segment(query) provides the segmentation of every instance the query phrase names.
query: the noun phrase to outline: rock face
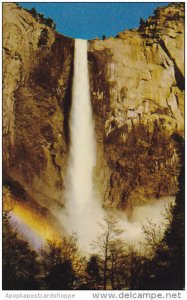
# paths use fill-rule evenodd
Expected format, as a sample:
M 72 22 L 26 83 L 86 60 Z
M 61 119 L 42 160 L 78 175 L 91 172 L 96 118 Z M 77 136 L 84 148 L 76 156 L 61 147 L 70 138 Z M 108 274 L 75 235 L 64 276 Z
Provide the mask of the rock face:
M 154 16 L 145 21 L 141 20 L 140 29 L 121 32 L 117 37 L 103 40 L 94 40 L 89 42 L 89 60 L 91 93 L 96 130 L 97 148 L 97 165 L 95 169 L 95 177 L 105 206 L 126 207 L 150 200 L 149 198 L 175 194 L 177 190 L 179 169 L 178 156 L 177 134 L 183 135 L 184 103 L 184 5 L 180 3 L 157 9 Z M 5 181 L 16 181 L 37 201 L 48 208 L 56 203 L 63 204 L 62 194 L 67 160 L 69 139 L 68 132 L 68 119 L 71 102 L 71 88 L 73 72 L 73 63 L 74 41 L 59 34 L 26 11 L 11 3 L 3 3 L 3 58 L 4 100 L 3 111 L 3 154 L 4 176 Z
M 18 7 L 12 3 L 3 4 L 3 67 L 4 88 L 3 125 L 3 133 L 4 137 L 3 150 L 4 176 L 5 180 L 13 180 L 19 183 L 27 192 L 33 196 L 40 202 L 48 206 L 56 201 L 61 202 L 67 152 L 67 146 L 68 132 L 67 128 L 68 120 L 68 114 L 71 101 L 71 88 L 73 55 L 74 41 L 59 34 L 47 26 L 41 23 L 37 20 L 28 12 Z
M 121 32 L 116 38 L 110 38 L 103 41 L 97 40 L 91 41 L 89 53 L 91 92 L 96 126 L 96 132 L 98 148 L 98 163 L 96 172 L 100 182 L 100 190 L 105 204 L 111 206 L 125 207 L 146 201 L 151 198 L 175 194 L 177 190 L 178 164 L 177 143 L 172 137 L 177 133 L 181 135 L 183 131 L 184 101 L 184 17 L 184 4 L 174 5 L 157 9 L 154 17 L 150 17 L 146 22 L 141 20 L 140 29 Z M 105 166 L 101 172 L 101 164 Z

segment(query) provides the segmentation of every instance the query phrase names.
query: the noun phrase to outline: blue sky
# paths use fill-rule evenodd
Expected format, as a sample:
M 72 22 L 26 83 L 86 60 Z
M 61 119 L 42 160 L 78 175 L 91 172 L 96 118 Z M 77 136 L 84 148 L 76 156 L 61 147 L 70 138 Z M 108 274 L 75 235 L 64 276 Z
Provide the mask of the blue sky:
M 25 3 L 23 2 L 18 4 L 28 9 L 35 7 L 38 13 L 42 13 L 47 17 L 52 18 L 55 22 L 57 31 L 67 36 L 75 38 L 92 39 L 96 37 L 102 37 L 102 35 L 111 36 L 115 36 L 119 32 L 125 29 L 132 29 L 138 27 L 140 18 L 145 19 L 152 15 L 154 10 L 158 7 L 168 5 L 170 2 L 138 2 L 140 3 L 130 2 L 117 3 L 111 2 L 109 3 L 105 2 L 89 2 L 85 3 L 71 2 L 64 3 L 64 2 L 57 3 L 53 2 L 41 3 L 33 2 Z

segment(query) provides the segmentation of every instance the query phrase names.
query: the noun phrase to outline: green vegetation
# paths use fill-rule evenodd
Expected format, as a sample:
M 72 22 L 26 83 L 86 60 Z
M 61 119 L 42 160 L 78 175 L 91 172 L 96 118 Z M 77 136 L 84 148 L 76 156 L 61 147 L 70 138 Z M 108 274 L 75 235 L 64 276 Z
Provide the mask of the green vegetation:
M 142 18 L 140 18 L 140 28 L 144 28 L 147 24 L 145 20 Z

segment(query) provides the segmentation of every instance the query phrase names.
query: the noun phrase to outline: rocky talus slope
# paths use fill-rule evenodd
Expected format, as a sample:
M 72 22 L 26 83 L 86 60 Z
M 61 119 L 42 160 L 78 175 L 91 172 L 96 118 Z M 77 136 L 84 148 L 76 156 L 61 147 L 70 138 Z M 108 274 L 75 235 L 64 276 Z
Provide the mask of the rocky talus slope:
M 118 34 L 115 38 L 89 41 L 89 51 L 88 56 L 89 62 L 91 95 L 96 132 L 97 148 L 97 165 L 95 169 L 95 178 L 104 205 L 111 207 L 130 207 L 134 205 L 147 202 L 152 198 L 176 194 L 178 187 L 179 164 L 177 135 L 183 135 L 184 128 L 184 5 L 180 3 L 170 5 L 156 10 L 155 14 L 146 21 L 142 20 L 139 28 L 134 30 L 127 30 Z M 69 139 L 68 130 L 68 120 L 71 103 L 71 88 L 73 72 L 73 62 L 74 40 L 61 35 L 28 12 L 11 3 L 3 3 L 3 77 L 4 81 L 3 108 L 3 158 L 5 183 L 15 181 L 30 195 L 37 201 L 48 208 L 56 203 L 63 204 L 63 191 L 68 152 Z

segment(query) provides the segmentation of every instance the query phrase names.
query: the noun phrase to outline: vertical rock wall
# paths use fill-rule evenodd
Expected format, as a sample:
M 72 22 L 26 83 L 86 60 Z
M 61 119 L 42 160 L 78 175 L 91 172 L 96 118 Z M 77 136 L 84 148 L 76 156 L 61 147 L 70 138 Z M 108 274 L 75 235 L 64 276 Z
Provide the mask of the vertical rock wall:
M 142 203 L 156 197 L 176 194 L 178 183 L 177 179 L 179 172 L 178 145 L 176 141 L 177 134 L 183 135 L 184 119 L 184 17 L 184 4 L 173 4 L 166 7 L 157 9 L 154 16 L 145 21 L 141 20 L 140 29 L 121 32 L 116 38 L 111 38 L 101 41 L 96 39 L 90 42 L 89 58 L 90 64 L 90 75 L 92 100 L 96 125 L 96 131 L 98 150 L 98 164 L 96 170 L 100 190 L 106 206 L 124 207 Z
M 33 17 L 30 13 L 20 8 L 16 4 L 10 3 L 3 3 L 3 10 L 3 85 L 4 89 L 3 96 L 3 155 L 4 181 L 11 180 L 18 182 L 31 195 L 41 203 L 45 203 L 46 206 L 54 205 L 55 201 L 62 202 L 62 192 L 64 181 L 66 159 L 67 155 L 68 127 L 68 115 L 71 102 L 71 86 L 73 62 L 73 55 L 74 41 L 59 34 L 49 27 L 41 23 L 38 19 Z

